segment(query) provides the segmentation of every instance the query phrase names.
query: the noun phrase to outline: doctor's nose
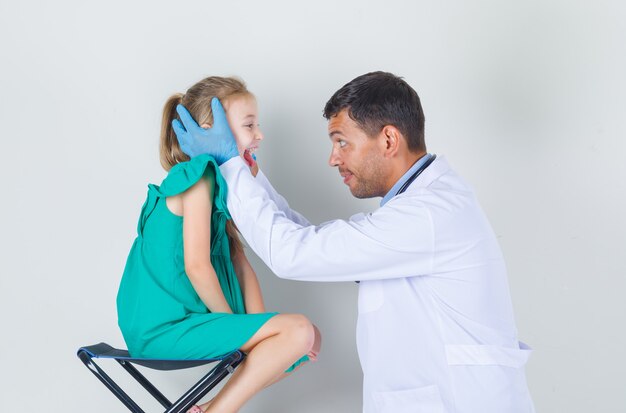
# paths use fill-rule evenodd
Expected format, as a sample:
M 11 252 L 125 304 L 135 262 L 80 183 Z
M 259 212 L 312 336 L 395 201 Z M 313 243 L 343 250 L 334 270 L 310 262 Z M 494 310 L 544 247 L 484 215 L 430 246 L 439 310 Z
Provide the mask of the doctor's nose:
M 337 154 L 337 152 L 334 147 L 331 151 L 328 163 L 330 167 L 336 167 L 340 165 L 342 163 L 340 158 Z

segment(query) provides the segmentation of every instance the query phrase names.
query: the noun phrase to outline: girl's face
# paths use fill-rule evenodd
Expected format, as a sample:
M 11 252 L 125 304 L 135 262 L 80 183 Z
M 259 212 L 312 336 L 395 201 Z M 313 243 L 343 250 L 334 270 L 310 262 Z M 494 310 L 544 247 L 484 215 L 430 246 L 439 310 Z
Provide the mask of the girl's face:
M 223 103 L 229 125 L 234 135 L 238 147 L 239 153 L 250 167 L 254 164 L 252 155 L 259 146 L 260 141 L 263 139 L 263 135 L 259 127 L 257 102 L 254 96 L 250 95 L 239 95 L 225 100 Z

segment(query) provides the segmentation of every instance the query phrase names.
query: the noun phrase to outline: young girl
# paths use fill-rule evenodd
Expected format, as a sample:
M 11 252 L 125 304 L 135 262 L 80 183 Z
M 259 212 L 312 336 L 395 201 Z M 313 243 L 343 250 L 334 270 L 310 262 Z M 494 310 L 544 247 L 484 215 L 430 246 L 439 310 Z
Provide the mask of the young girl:
M 200 407 L 194 406 L 193 412 L 235 412 L 258 391 L 282 378 L 304 361 L 316 359 L 320 346 L 320 332 L 303 315 L 266 313 L 257 277 L 245 255 L 226 206 L 227 187 L 215 161 L 208 154 L 190 159 L 181 150 L 171 126 L 173 119 L 177 118 L 176 105 L 183 104 L 201 127 L 210 127 L 212 123 L 211 100 L 216 96 L 222 103 L 241 155 L 246 161 L 255 175 L 258 168 L 252 156 L 263 136 L 259 128 L 256 99 L 239 79 L 231 78 L 209 77 L 192 86 L 186 93 L 172 96 L 165 104 L 162 123 L 160 149 L 161 164 L 169 173 L 160 186 L 150 185 L 138 224 L 138 234 L 130 252 L 117 296 L 118 322 L 131 355 L 137 357 L 180 359 L 215 358 L 239 349 L 247 353 L 247 357 L 224 387 L 212 401 Z

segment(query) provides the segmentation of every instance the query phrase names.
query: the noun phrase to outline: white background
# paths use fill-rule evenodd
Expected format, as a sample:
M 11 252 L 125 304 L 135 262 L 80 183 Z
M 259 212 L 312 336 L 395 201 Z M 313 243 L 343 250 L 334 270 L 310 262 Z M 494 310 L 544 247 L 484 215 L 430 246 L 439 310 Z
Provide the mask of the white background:
M 207 75 L 240 75 L 258 97 L 265 140 L 258 156 L 264 171 L 295 208 L 316 223 L 374 209 L 379 200 L 353 200 L 336 171 L 326 166 L 330 147 L 321 110 L 333 92 L 356 76 L 376 69 L 401 74 L 419 93 L 426 113 L 428 151 L 443 155 L 474 187 L 497 234 L 506 257 L 520 338 L 536 349 L 527 367 L 529 386 L 539 412 L 626 412 L 626 299 L 626 168 L 623 157 L 626 150 L 626 6 L 620 1 L 362 1 L 140 1 L 0 1 L 0 123 L 1 127 L 0 296 L 0 390 L 3 411 L 120 412 L 125 409 L 74 357 L 77 347 L 102 341 L 124 347 L 116 322 L 115 296 L 148 182 L 158 183 L 165 176 L 158 163 L 158 138 L 162 105 L 171 93 L 182 91 Z M 360 412 L 361 374 L 355 349 L 356 285 L 299 283 L 279 280 L 250 252 L 271 310 L 306 313 L 325 334 L 321 360 L 258 396 L 241 412 Z M 172 398 L 204 373 L 201 369 L 176 373 L 148 373 Z M 103 363 L 149 411 L 160 411 L 117 365 Z

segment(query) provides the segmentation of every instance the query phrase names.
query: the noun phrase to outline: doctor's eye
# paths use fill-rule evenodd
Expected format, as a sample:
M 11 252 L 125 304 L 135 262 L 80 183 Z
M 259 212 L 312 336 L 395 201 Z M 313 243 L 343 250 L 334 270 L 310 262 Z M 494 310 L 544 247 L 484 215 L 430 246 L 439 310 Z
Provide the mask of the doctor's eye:
M 338 143 L 341 148 L 345 147 L 347 144 L 347 142 L 343 140 L 339 140 Z

